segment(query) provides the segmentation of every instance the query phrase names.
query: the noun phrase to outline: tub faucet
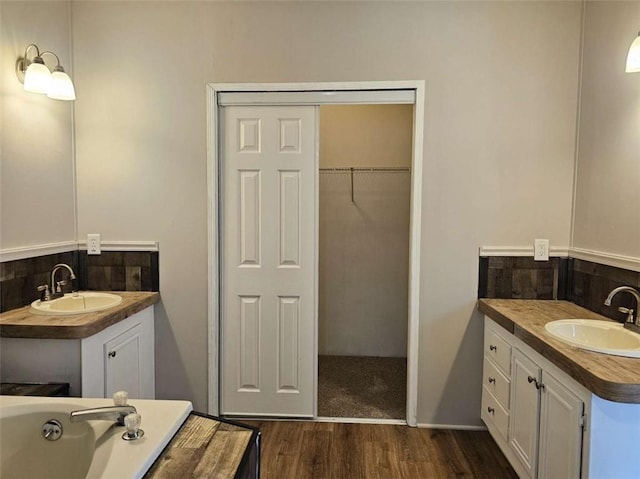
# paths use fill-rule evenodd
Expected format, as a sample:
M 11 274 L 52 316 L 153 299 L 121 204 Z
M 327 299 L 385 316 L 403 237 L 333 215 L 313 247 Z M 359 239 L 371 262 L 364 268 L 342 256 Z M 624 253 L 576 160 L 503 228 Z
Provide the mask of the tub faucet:
M 632 309 L 622 307 L 618 308 L 619 311 L 628 314 L 627 320 L 624 326 L 636 332 L 640 333 L 640 310 L 640 293 L 632 287 L 626 286 L 621 286 L 612 290 L 604 301 L 605 306 L 610 306 L 613 298 L 618 292 L 627 292 L 634 296 L 636 300 L 636 316 L 634 321 L 633 314 L 634 310 Z
M 92 420 L 104 420 L 116 422 L 121 426 L 125 426 L 125 417 L 128 415 L 137 413 L 136 408 L 130 405 L 125 405 L 123 406 L 111 406 L 94 408 L 72 411 L 70 414 L 70 422 L 74 423 Z
M 67 281 L 55 281 L 55 276 L 58 271 L 63 268 L 67 269 L 69 273 L 69 278 L 72 283 L 72 293 L 77 291 L 73 282 L 76 278 L 75 274 L 72 268 L 66 264 L 61 263 L 54 266 L 51 275 L 51 287 L 49 297 L 48 299 L 54 299 L 63 296 L 64 294 L 62 291 L 61 286 L 65 285 Z

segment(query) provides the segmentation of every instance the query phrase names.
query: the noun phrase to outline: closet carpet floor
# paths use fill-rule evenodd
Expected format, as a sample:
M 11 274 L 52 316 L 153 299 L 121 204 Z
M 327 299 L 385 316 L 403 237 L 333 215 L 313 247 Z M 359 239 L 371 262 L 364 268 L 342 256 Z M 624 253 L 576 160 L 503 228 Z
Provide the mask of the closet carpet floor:
M 319 356 L 318 391 L 318 417 L 329 417 L 392 419 L 406 419 L 406 358 L 390 358 L 347 356 Z

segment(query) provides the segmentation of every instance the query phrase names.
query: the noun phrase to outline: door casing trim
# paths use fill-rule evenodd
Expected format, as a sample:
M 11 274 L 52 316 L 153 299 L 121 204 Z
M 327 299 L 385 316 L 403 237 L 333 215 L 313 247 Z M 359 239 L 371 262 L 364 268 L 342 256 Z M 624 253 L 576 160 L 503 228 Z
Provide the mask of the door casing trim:
M 300 94 L 299 104 L 305 104 L 304 96 L 306 92 L 326 92 L 339 91 L 348 98 L 350 92 L 354 92 L 353 103 L 358 104 L 358 91 L 379 91 L 382 100 L 386 90 L 415 90 L 413 131 L 409 259 L 409 295 L 407 351 L 407 425 L 417 427 L 419 323 L 421 222 L 422 216 L 422 184 L 425 80 L 403 81 L 300 83 L 208 83 L 206 87 L 207 109 L 207 217 L 208 257 L 208 414 L 219 415 L 220 319 L 219 308 L 220 302 L 219 207 L 220 203 L 219 172 L 220 151 L 219 130 L 220 124 L 218 94 L 226 92 L 296 92 Z M 332 104 L 327 94 L 327 102 L 322 104 Z

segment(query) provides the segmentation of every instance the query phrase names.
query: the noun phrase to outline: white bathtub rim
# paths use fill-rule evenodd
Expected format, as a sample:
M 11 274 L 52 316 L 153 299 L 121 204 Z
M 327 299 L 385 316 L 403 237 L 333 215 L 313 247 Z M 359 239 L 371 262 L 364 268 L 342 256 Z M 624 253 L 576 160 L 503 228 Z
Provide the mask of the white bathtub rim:
M 106 451 L 110 458 L 103 469 L 104 457 L 96 457 L 87 475 L 87 479 L 91 478 L 102 479 L 142 478 L 147 471 L 153 464 L 193 410 L 191 401 L 149 400 L 129 399 L 129 404 L 135 406 L 142 417 L 141 427 L 145 432 L 144 437 L 136 441 L 125 441 L 120 438 L 120 429 L 124 432 L 123 428 L 118 428 L 118 434 L 113 434 L 113 446 Z M 26 411 L 30 411 L 34 405 L 42 405 L 45 411 L 48 404 L 54 405 L 57 410 L 60 405 L 69 406 L 73 409 L 100 407 L 113 405 L 112 400 L 99 398 L 67 398 L 16 396 L 0 396 L 0 416 L 21 414 Z M 99 455 L 101 451 L 99 446 L 94 454 Z

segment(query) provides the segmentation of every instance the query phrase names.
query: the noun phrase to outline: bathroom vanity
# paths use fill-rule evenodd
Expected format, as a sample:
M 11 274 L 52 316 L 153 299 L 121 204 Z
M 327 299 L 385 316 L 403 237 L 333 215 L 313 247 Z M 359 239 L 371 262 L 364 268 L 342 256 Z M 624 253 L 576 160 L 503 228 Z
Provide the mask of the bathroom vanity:
M 481 417 L 496 442 L 521 478 L 640 478 L 640 458 L 632 445 L 640 443 L 640 359 L 606 355 L 576 348 L 555 339 L 545 331 L 545 324 L 553 320 L 578 318 L 603 320 L 607 318 L 565 301 L 480 299 L 478 309 L 485 314 L 482 404 Z
M 110 397 L 116 390 L 127 390 L 132 398 L 155 399 L 154 348 L 154 316 L 153 305 L 159 301 L 159 292 L 117 292 L 123 299 L 120 304 L 103 311 L 63 316 L 34 315 L 29 306 L 0 314 L 0 374 L 5 382 L 45 382 L 56 381 L 69 383 L 71 396 L 94 397 Z

